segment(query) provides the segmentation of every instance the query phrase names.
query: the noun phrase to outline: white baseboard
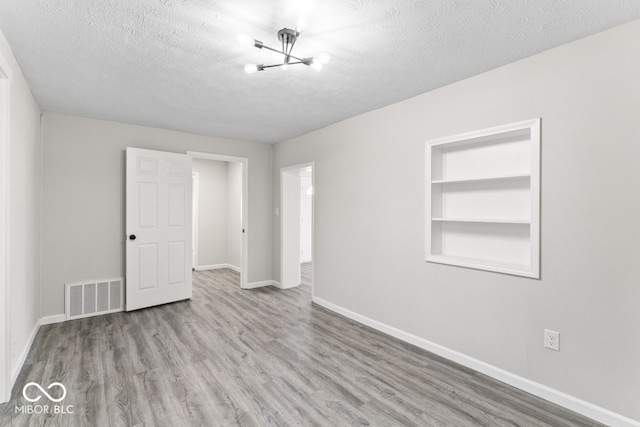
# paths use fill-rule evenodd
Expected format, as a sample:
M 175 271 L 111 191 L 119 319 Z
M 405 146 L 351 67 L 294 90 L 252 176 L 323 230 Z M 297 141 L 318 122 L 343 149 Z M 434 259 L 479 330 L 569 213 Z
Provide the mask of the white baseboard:
M 231 264 L 218 264 L 214 265 L 207 265 L 195 267 L 195 270 L 198 271 L 210 270 L 228 268 L 238 272 L 242 271 L 240 269 L 240 268 Z
M 281 283 L 276 281 L 272 281 L 272 286 L 276 287 L 283 290 L 295 288 L 299 287 L 302 284 L 298 284 L 291 286 L 285 286 Z
M 252 282 L 247 284 L 243 289 L 253 289 L 263 287 L 270 286 L 274 283 L 273 282 L 272 280 L 265 280 L 267 281 Z
M 40 326 L 40 319 L 38 319 L 35 324 L 25 346 L 24 347 L 11 373 L 11 389 L 14 386 L 18 376 L 25 362 L 34 340 L 36 336 Z
M 640 427 L 640 422 L 629 418 L 544 385 L 527 379 L 456 351 L 356 313 L 317 297 L 313 296 L 312 301 L 321 306 L 360 323 L 401 340 L 482 373 L 512 386 L 600 422 L 613 427 Z
M 46 316 L 39 319 L 35 324 L 24 348 L 23 349 L 17 362 L 11 373 L 11 387 L 13 387 L 18 376 L 23 367 L 29 352 L 32 346 L 40 326 L 63 322 L 66 321 L 66 317 L 63 313 L 58 315 Z
M 65 314 L 60 314 L 58 315 L 54 315 L 42 317 L 40 320 L 40 325 L 46 325 L 64 322 L 67 320 Z
M 271 285 L 280 289 L 283 290 L 295 288 L 299 286 L 301 285 L 299 285 L 286 287 L 281 284 L 280 282 L 273 280 L 271 281 Z

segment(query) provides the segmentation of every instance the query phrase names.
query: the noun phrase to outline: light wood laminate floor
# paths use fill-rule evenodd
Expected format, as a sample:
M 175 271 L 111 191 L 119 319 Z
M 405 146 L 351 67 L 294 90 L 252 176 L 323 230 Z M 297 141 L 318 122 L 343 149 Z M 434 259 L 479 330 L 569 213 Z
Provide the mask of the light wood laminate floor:
M 271 287 L 240 291 L 238 274 L 230 270 L 194 272 L 194 299 L 129 313 L 119 313 L 41 327 L 14 388 L 11 402 L 0 406 L 0 426 L 237 426 L 351 426 L 516 426 L 585 426 L 598 424 L 578 415 L 361 325 L 310 303 L 310 287 L 306 285 L 288 291 Z M 22 387 L 31 380 L 46 386 L 55 381 L 63 383 L 69 391 L 62 404 L 73 405 L 74 415 L 37 415 L 15 414 L 15 405 L 29 404 L 22 396 Z

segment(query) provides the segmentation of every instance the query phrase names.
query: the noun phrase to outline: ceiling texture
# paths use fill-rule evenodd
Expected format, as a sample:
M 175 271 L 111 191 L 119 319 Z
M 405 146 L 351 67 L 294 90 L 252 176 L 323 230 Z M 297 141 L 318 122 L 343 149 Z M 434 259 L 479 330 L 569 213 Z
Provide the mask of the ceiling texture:
M 394 103 L 640 17 L 640 0 L 319 0 L 315 1 L 247 0 L 0 0 L 0 27 L 10 43 L 39 105 L 44 111 L 64 113 L 248 141 L 272 143 L 294 137 L 362 113 Z M 277 31 L 284 27 L 294 28 L 300 15 L 306 16 L 307 24 L 292 53 L 304 58 L 328 51 L 332 60 L 321 72 L 302 65 L 247 74 L 243 70 L 244 63 L 279 63 L 283 56 L 237 43 L 237 35 L 243 33 L 278 48 Z

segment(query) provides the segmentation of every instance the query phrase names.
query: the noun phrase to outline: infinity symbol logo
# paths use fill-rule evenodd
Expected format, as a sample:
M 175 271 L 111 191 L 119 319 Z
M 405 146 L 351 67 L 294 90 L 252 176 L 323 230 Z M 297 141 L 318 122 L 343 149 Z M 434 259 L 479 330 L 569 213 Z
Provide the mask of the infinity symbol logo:
M 61 387 L 63 392 L 61 397 L 57 399 L 53 397 L 44 390 L 39 384 L 34 382 L 30 382 L 24 386 L 23 390 L 23 394 L 24 398 L 30 402 L 36 402 L 41 399 L 42 396 L 38 396 L 34 398 L 27 397 L 27 390 L 30 386 L 34 386 L 40 390 L 42 394 L 44 394 L 47 398 L 53 402 L 60 402 L 65 398 L 67 393 L 66 388 L 62 383 L 58 382 L 52 383 L 46 388 L 50 390 L 52 387 L 57 386 Z

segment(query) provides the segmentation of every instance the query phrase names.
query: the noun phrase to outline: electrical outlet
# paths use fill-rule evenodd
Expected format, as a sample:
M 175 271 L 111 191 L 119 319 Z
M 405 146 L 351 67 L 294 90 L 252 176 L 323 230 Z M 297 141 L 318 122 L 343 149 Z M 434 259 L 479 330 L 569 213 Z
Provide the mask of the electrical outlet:
M 556 331 L 545 329 L 544 334 L 544 347 L 556 351 L 560 351 L 560 333 Z

